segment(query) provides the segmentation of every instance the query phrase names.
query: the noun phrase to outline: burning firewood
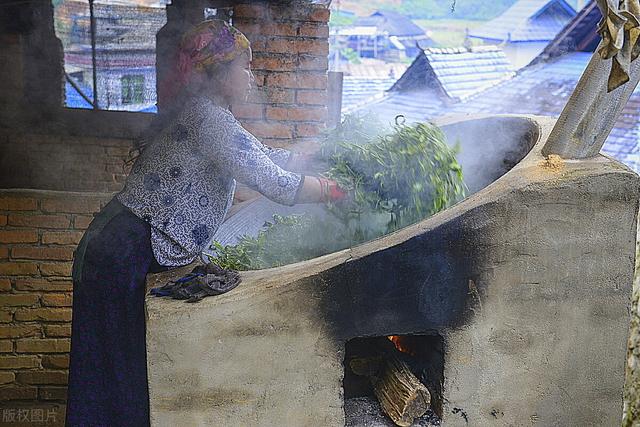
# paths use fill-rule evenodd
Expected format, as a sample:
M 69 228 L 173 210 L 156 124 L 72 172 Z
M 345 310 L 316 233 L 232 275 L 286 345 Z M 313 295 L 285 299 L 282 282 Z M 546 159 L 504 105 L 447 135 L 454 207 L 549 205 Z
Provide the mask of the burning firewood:
M 368 377 L 373 387 L 374 392 L 383 410 L 397 426 L 410 426 L 416 418 L 423 416 L 431 406 L 431 395 L 426 386 L 420 382 L 416 376 L 412 373 L 407 363 L 402 360 L 395 354 L 397 350 L 391 342 L 380 342 L 380 354 L 372 357 L 358 357 L 350 360 L 349 365 L 354 374 Z
M 381 377 L 372 381 L 374 392 L 380 403 L 384 411 L 394 422 L 397 426 L 409 426 L 413 423 L 414 419 L 424 415 L 430 407 L 431 400 L 431 396 L 428 390 L 417 378 L 410 370 L 406 363 L 395 357 L 387 358 Z

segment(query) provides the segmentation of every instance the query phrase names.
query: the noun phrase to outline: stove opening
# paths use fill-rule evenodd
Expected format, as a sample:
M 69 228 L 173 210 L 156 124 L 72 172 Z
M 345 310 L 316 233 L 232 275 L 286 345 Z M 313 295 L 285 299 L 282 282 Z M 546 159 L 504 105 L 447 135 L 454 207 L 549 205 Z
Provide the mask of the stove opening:
M 412 335 L 398 335 L 362 338 L 354 338 L 346 343 L 345 352 L 343 385 L 344 395 L 345 425 L 349 427 L 417 426 L 421 427 L 438 426 L 442 415 L 442 389 L 444 377 L 444 342 L 441 335 L 427 333 Z

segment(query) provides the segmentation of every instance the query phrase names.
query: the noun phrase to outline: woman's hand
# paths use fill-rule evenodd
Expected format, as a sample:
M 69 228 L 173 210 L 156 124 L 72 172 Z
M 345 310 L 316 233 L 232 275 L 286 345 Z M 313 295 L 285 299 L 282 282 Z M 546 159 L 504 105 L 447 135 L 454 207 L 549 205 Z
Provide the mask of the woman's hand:
M 347 192 L 341 188 L 339 186 L 335 181 L 329 179 L 321 178 L 316 178 L 319 180 L 322 192 L 321 199 L 324 203 L 333 202 L 337 202 L 343 200 L 347 196 Z
M 324 178 L 310 176 L 306 176 L 303 184 L 303 188 L 299 192 L 297 203 L 321 203 L 336 202 L 342 200 L 347 196 L 347 192 L 338 186 L 338 185 L 335 181 Z

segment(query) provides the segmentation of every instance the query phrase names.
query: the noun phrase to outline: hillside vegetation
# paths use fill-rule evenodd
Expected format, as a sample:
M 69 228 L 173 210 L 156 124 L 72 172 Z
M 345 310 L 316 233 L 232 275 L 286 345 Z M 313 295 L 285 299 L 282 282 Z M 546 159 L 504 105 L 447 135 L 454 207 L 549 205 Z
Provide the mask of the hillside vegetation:
M 332 9 L 339 7 L 344 10 L 354 12 L 359 16 L 366 16 L 380 9 L 397 11 L 415 19 L 452 19 L 475 20 L 486 20 L 494 18 L 502 13 L 513 4 L 516 0 L 410 0 L 333 0 Z M 575 7 L 577 0 L 568 0 L 570 4 Z

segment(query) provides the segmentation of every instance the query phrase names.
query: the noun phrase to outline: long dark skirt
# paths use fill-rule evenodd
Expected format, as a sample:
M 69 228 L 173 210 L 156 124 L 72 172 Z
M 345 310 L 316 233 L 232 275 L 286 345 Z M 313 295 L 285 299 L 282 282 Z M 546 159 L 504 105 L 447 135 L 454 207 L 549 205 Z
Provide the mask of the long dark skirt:
M 144 309 L 145 279 L 147 273 L 167 269 L 157 264 L 153 255 L 150 242 L 150 226 L 113 198 L 94 219 L 86 232 L 75 253 L 73 269 L 73 297 L 72 330 L 66 426 L 149 426 L 149 408 L 145 336 L 146 330 Z

